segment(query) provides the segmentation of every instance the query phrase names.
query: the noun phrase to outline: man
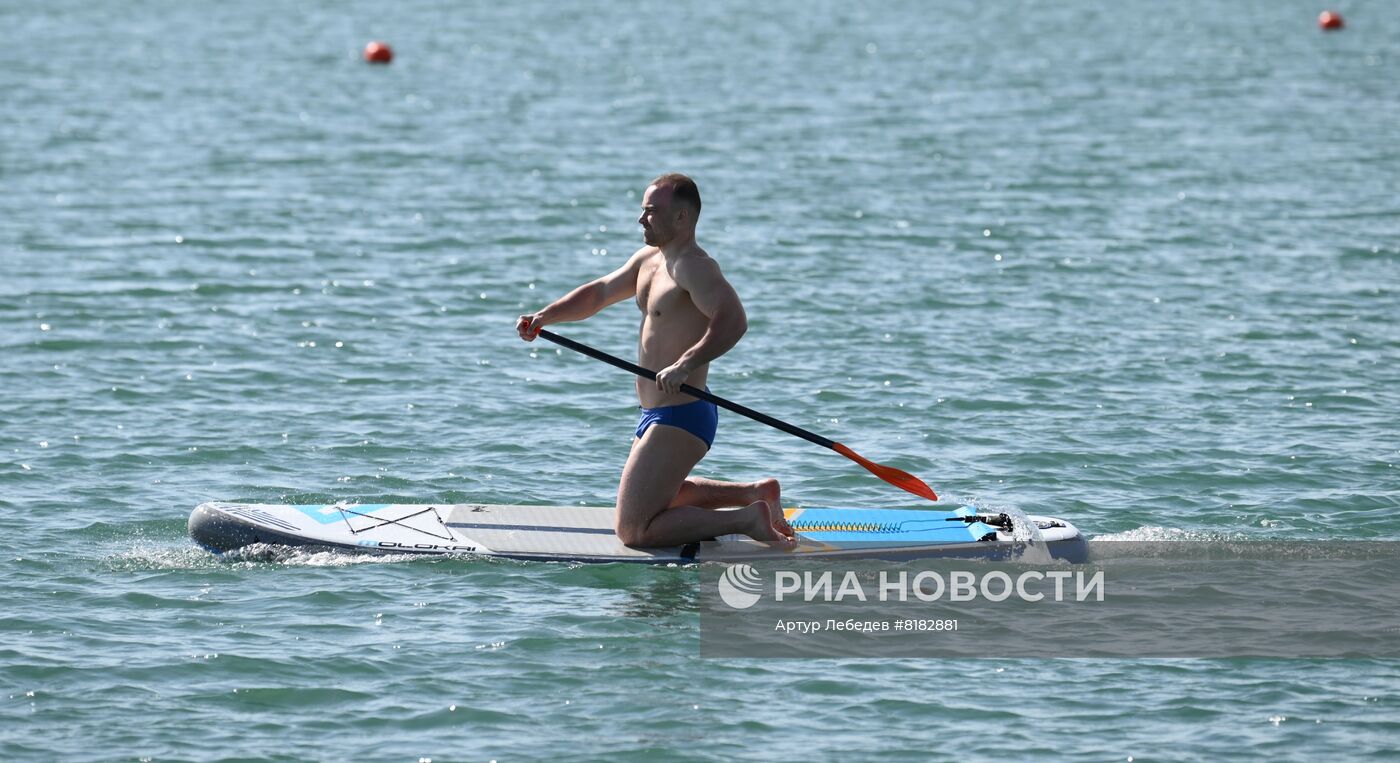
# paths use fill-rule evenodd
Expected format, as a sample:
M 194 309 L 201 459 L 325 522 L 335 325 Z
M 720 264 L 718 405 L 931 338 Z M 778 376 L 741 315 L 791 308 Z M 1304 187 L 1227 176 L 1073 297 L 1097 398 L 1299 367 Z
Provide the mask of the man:
M 713 443 L 719 414 L 715 405 L 679 392 L 683 382 L 704 389 L 709 363 L 732 348 L 746 331 L 746 315 L 737 293 L 722 275 L 719 266 L 695 241 L 695 227 L 702 205 L 695 181 L 681 174 L 666 174 L 654 180 L 644 192 L 640 220 L 646 245 L 614 272 L 579 287 L 534 314 L 519 316 L 516 329 L 522 339 L 533 342 L 541 328 L 552 324 L 582 320 L 625 298 L 634 297 L 642 314 L 638 364 L 658 371 L 655 383 L 639 377 L 635 386 L 643 413 L 619 485 L 614 529 L 622 542 L 630 546 L 673 546 L 739 532 L 766 543 L 794 543 L 794 533 L 783 517 L 779 483 L 774 478 L 752 483 L 727 483 L 688 476 Z

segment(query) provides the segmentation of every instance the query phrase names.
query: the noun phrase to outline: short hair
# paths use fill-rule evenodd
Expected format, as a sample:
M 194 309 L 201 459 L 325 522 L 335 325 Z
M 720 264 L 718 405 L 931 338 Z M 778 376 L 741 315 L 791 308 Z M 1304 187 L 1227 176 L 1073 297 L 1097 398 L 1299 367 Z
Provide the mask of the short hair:
M 668 187 L 672 189 L 672 198 L 684 202 L 693 207 L 697 220 L 702 207 L 701 198 L 697 186 L 693 179 L 683 174 L 677 173 L 667 173 L 656 178 L 649 184 L 661 188 Z

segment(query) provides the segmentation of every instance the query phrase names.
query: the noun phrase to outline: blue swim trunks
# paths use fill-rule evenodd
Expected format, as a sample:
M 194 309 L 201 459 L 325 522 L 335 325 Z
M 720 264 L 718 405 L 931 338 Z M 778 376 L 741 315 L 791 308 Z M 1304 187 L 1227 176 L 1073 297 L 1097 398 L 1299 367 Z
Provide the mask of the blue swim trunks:
M 636 430 L 636 437 L 640 439 L 653 424 L 662 424 L 677 427 L 689 432 L 705 442 L 708 450 L 712 445 L 717 431 L 718 411 L 716 404 L 703 400 L 697 400 L 687 404 L 649 408 L 642 408 L 642 415 Z

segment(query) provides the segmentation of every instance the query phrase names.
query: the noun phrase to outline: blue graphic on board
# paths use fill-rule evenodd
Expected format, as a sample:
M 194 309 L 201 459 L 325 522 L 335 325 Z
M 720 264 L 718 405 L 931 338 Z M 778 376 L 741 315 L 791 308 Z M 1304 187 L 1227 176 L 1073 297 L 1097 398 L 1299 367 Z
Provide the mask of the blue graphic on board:
M 387 507 L 391 504 L 333 504 L 331 505 L 294 505 L 290 507 L 321 524 L 328 524 L 341 521 L 343 518 L 356 516 L 358 514 L 368 514 Z M 349 514 L 341 511 L 342 508 L 355 513 Z

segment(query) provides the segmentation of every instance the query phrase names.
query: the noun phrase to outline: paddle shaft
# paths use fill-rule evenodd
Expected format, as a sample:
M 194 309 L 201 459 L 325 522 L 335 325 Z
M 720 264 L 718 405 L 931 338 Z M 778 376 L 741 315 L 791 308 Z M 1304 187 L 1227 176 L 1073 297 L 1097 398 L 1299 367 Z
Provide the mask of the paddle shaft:
M 829 449 L 837 450 L 837 442 L 804 429 L 687 384 L 682 384 L 680 390 L 684 393 L 707 401 L 734 412 Z M 653 381 L 657 378 L 655 372 L 544 329 L 540 329 L 539 336 L 567 348 Z
M 928 485 L 913 475 L 893 467 L 886 466 L 869 460 L 844 445 L 806 430 L 686 384 L 681 384 L 681 391 L 831 450 L 853 461 L 881 479 L 912 494 L 937 502 L 939 498 Z M 537 335 L 568 348 L 650 380 L 655 380 L 656 373 L 629 362 L 540 328 Z

